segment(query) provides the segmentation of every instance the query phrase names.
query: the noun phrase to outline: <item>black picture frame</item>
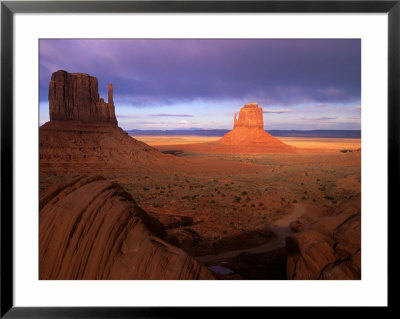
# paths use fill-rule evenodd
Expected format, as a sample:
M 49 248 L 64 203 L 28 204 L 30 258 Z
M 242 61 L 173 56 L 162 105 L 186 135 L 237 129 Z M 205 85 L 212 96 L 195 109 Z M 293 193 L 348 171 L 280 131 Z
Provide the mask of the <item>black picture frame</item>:
M 13 17 L 15 13 L 118 13 L 135 12 L 188 13 L 242 12 L 295 13 L 303 12 L 316 13 L 388 13 L 388 166 L 388 246 L 390 252 L 390 238 L 393 234 L 393 215 L 399 212 L 398 203 L 400 148 L 400 12 L 400 0 L 392 1 L 281 1 L 276 1 L 1 1 L 1 282 L 1 317 L 12 318 L 161 318 L 172 318 L 179 317 L 186 318 L 212 316 L 225 317 L 228 309 L 221 307 L 216 308 L 204 307 L 197 308 L 189 307 L 110 307 L 15 307 L 13 301 Z M 236 315 L 253 316 L 253 311 L 259 311 L 266 316 L 273 310 L 262 307 L 242 307 L 231 310 Z M 292 307 L 284 309 L 285 313 L 289 311 L 298 316 L 310 309 L 306 307 Z M 391 309 L 393 296 L 389 291 L 388 306 L 376 309 L 387 311 Z M 332 307 L 328 314 L 334 314 L 340 309 Z M 394 279 L 389 272 L 388 288 Z M 358 315 L 359 309 L 347 308 L 349 314 L 356 309 Z M 388 253 L 388 266 L 392 259 Z M 369 307 L 368 312 L 375 312 Z

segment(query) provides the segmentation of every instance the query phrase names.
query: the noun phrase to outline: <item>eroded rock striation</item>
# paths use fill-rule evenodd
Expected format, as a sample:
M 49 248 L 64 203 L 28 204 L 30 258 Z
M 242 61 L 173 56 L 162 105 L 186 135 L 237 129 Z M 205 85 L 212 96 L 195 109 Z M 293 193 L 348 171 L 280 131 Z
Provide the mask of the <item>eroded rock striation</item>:
M 119 127 L 113 125 L 98 123 L 90 123 L 59 121 L 50 121 L 41 126 L 39 132 L 39 149 L 40 171 L 45 174 L 82 174 L 120 170 L 124 170 L 128 168 L 137 170 L 143 168 L 157 168 L 167 164 L 165 160 L 166 155 L 162 154 L 152 147 L 131 137 Z
M 165 242 L 156 235 L 163 232 L 160 228 L 160 224 L 152 222 L 149 217 L 135 202 L 132 197 L 117 184 L 106 180 L 100 176 L 81 176 L 53 186 L 40 194 L 39 268 L 39 278 L 51 280 L 94 279 L 128 280 L 137 279 L 215 279 L 212 273 L 203 265 L 188 255 L 184 251 Z
M 106 103 L 103 98 L 99 98 L 98 87 L 98 82 L 97 78 L 83 73 L 70 73 L 60 70 L 53 73 L 49 85 L 49 92 L 48 96 L 49 100 L 50 121 L 74 121 L 89 122 L 108 123 L 117 125 L 113 100 L 113 89 L 112 84 L 109 84 L 108 91 L 108 102 Z
M 287 260 L 287 279 L 336 279 L 340 280 L 349 279 L 361 279 L 361 221 L 360 196 L 356 196 L 340 205 L 329 209 L 326 216 L 322 217 L 308 225 L 295 228 L 296 233 L 286 238 Z

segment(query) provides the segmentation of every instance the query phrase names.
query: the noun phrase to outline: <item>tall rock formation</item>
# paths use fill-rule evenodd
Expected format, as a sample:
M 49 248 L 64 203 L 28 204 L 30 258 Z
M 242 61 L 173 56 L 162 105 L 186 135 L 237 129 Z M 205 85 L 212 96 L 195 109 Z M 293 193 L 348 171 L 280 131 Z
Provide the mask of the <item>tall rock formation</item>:
M 234 123 L 234 128 L 240 127 L 251 128 L 255 128 L 264 129 L 263 115 L 263 111 L 262 108 L 258 107 L 258 103 L 251 103 L 247 104 L 240 110 L 238 119 L 236 119 L 236 114 L 235 112 Z
M 109 84 L 108 103 L 105 102 L 104 99 L 99 97 L 98 88 L 98 82 L 97 78 L 83 73 L 70 73 L 60 70 L 53 73 L 49 85 L 49 95 L 50 121 L 73 121 L 88 122 L 107 123 L 117 125 L 117 121 L 115 115 L 115 110 L 113 102 L 113 89 L 111 84 Z
M 247 104 L 240 110 L 238 119 L 235 113 L 234 120 L 234 126 L 233 130 L 224 135 L 218 142 L 226 146 L 225 149 L 227 152 L 252 153 L 281 153 L 294 152 L 295 148 L 284 143 L 272 136 L 264 130 L 263 111 L 256 102 Z M 223 150 L 223 147 L 216 146 L 216 148 Z
M 81 176 L 55 185 L 40 193 L 39 208 L 40 229 L 39 234 L 39 279 L 44 280 L 68 280 L 81 279 L 85 280 L 106 279 L 114 280 L 153 279 L 185 280 L 192 279 L 215 279 L 214 275 L 202 264 L 177 247 L 171 245 L 160 238 L 155 234 L 160 234 L 159 224 L 155 225 L 149 220 L 149 216 L 136 204 L 132 197 L 117 184 L 106 180 L 100 176 L 89 177 Z
M 113 99 L 113 84 L 108 84 L 108 103 L 98 96 L 98 78 L 82 73 L 69 73 L 60 69 L 52 74 L 49 86 L 49 101 L 50 121 L 41 126 L 39 132 L 39 143 L 40 169 L 42 173 L 87 173 L 96 170 L 104 171 L 111 169 L 120 169 L 144 167 L 159 167 L 164 161 L 165 155 L 144 143 L 131 138 L 128 134 L 118 127 Z

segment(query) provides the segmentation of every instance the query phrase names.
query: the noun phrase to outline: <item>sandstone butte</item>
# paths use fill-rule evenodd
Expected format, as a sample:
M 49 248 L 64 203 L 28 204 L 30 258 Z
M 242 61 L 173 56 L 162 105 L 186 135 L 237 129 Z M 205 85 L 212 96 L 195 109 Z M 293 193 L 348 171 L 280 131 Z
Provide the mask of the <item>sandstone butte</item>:
M 258 103 L 248 103 L 239 111 L 239 117 L 235 112 L 234 119 L 234 125 L 232 130 L 224 135 L 223 137 L 215 142 L 209 142 L 205 143 L 180 145 L 179 147 L 184 150 L 209 153 L 292 153 L 296 152 L 296 148 L 288 145 L 282 142 L 268 133 L 264 130 L 263 111 L 258 105 Z
M 39 147 L 40 171 L 46 173 L 57 172 L 66 173 L 98 170 L 135 168 L 155 166 L 165 161 L 166 156 L 146 144 L 129 137 L 127 133 L 118 127 L 113 99 L 113 86 L 109 83 L 108 90 L 108 103 L 98 96 L 98 78 L 82 73 L 70 73 L 60 70 L 53 73 L 49 85 L 49 101 L 50 121 L 41 126 L 39 130 Z
M 168 279 L 172 280 L 185 279 L 216 279 L 206 266 L 200 263 L 180 249 L 159 238 L 166 233 L 161 224 L 147 215 L 135 202 L 132 197 L 117 184 L 106 180 L 99 176 L 86 177 L 80 176 L 65 182 L 53 185 L 40 194 L 39 206 L 40 210 L 39 249 L 39 276 L 40 280 L 107 279 L 113 280 L 128 279 Z
M 70 73 L 60 70 L 52 74 L 49 86 L 49 95 L 48 93 L 49 105 L 50 121 L 80 121 L 85 122 L 108 123 L 117 125 L 113 100 L 113 88 L 111 83 L 108 87 L 108 103 L 105 103 L 103 98 L 99 98 L 98 87 L 98 82 L 97 78 L 83 73 Z
M 219 141 L 221 143 L 225 145 L 230 146 L 234 149 L 240 150 L 241 148 L 244 150 L 260 152 L 275 152 L 279 153 L 284 152 L 293 152 L 295 148 L 284 143 L 272 136 L 264 130 L 263 111 L 256 102 L 247 104 L 240 110 L 238 118 L 237 117 L 236 112 L 234 116 L 234 126 L 232 130 L 224 135 Z

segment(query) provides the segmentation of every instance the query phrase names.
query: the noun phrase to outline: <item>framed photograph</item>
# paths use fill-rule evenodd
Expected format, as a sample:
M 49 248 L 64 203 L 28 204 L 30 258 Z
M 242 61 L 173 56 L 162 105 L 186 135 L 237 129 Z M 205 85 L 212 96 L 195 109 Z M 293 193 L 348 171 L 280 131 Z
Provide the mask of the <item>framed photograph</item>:
M 395 213 L 399 177 L 400 1 L 1 1 L 1 317 L 203 317 L 211 314 L 223 316 L 229 306 L 244 315 L 253 310 L 270 311 L 267 307 L 285 307 L 285 311 L 303 311 L 312 307 L 377 307 L 389 310 L 389 215 Z

